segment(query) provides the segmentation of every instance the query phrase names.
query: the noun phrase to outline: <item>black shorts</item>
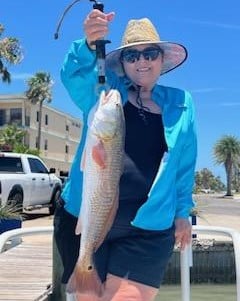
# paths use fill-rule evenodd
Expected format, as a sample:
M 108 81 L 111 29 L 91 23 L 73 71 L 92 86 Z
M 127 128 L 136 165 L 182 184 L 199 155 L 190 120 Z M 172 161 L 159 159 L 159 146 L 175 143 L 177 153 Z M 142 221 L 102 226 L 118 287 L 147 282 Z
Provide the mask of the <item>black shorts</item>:
M 166 230 L 156 231 L 144 230 L 133 226 L 129 223 L 134 217 L 139 206 L 132 202 L 125 201 L 120 204 L 115 221 L 111 229 L 103 243 L 94 255 L 94 262 L 102 282 L 104 282 L 108 273 L 125 278 L 154 287 L 159 288 L 162 281 L 167 264 L 172 254 L 175 241 L 175 230 L 174 226 Z M 54 232 L 55 238 L 60 255 L 62 259 L 64 270 L 62 277 L 62 282 L 66 284 L 72 273 L 79 255 L 80 235 L 75 235 L 75 230 L 77 218 L 68 213 L 64 208 L 63 203 L 61 200 L 55 212 L 54 223 Z

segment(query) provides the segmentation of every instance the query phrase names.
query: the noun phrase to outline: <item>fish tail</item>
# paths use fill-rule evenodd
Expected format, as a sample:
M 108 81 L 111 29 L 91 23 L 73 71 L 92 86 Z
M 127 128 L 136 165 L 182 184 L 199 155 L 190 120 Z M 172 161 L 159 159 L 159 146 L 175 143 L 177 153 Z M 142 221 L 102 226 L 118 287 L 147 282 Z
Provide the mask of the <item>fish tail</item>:
M 101 297 L 103 292 L 103 285 L 94 266 L 89 266 L 89 270 L 84 270 L 82 269 L 80 264 L 77 263 L 77 264 L 68 282 L 66 290 L 69 293 L 74 293 L 79 292 L 77 293 L 93 294 L 97 296 Z

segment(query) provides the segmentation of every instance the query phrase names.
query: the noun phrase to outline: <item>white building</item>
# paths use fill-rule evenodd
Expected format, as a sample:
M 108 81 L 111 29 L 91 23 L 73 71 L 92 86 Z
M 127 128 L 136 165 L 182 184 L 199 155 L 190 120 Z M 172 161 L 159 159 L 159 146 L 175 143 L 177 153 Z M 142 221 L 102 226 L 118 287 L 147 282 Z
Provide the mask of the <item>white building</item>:
M 41 136 L 40 157 L 44 160 L 48 167 L 55 167 L 58 173 L 61 171 L 68 172 L 81 136 L 82 126 L 81 120 L 64 113 L 45 104 L 43 104 L 42 113 L 42 125 Z M 32 149 L 37 148 L 38 123 L 39 119 L 39 104 L 32 105 L 24 95 L 6 95 L 0 94 L 0 129 L 9 124 L 15 124 L 28 132 L 25 137 L 25 145 Z

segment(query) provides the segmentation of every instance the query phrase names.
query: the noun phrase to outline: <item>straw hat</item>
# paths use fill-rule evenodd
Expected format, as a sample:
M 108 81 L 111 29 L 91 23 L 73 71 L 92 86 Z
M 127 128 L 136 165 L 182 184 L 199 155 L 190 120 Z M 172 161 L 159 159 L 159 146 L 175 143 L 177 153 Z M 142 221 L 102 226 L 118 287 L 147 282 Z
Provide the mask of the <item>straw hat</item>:
M 106 67 L 110 69 L 115 72 L 118 76 L 122 76 L 125 74 L 120 60 L 121 52 L 124 49 L 131 46 L 149 44 L 155 44 L 159 46 L 164 52 L 163 59 L 161 74 L 166 73 L 181 65 L 185 61 L 187 57 L 187 51 L 185 47 L 177 43 L 165 41 L 161 41 L 159 36 L 154 26 L 149 19 L 145 18 L 141 18 L 143 19 L 130 20 L 127 25 L 122 41 L 122 45 L 118 48 L 111 52 L 106 56 Z

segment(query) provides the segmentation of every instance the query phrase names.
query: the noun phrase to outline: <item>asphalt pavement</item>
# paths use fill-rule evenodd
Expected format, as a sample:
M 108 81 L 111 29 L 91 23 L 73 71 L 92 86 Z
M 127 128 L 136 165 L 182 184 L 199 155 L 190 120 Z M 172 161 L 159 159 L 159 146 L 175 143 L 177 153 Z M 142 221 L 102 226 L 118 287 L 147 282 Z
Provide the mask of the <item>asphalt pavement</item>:
M 202 194 L 194 196 L 194 198 L 197 204 L 198 215 L 197 220 L 197 225 L 219 226 L 222 227 L 232 228 L 236 230 L 240 233 L 240 196 L 232 198 L 226 198 L 221 194 Z M 23 223 L 23 227 L 31 227 L 48 226 L 53 225 L 53 216 L 48 215 L 48 209 L 41 209 L 39 210 L 31 211 L 31 213 L 27 215 L 27 219 Z M 46 235 L 44 236 L 37 236 L 25 237 L 24 239 L 30 240 L 35 242 L 48 241 L 52 239 L 50 235 Z M 216 237 L 211 236 L 211 238 L 222 240 L 227 237 Z
M 197 204 L 198 212 L 197 223 L 198 225 L 213 226 L 223 227 L 235 229 L 240 233 L 240 196 L 236 196 L 233 198 L 229 198 L 225 197 L 221 194 L 203 194 L 195 196 L 195 199 Z M 222 240 L 227 237 L 213 237 L 217 240 Z

